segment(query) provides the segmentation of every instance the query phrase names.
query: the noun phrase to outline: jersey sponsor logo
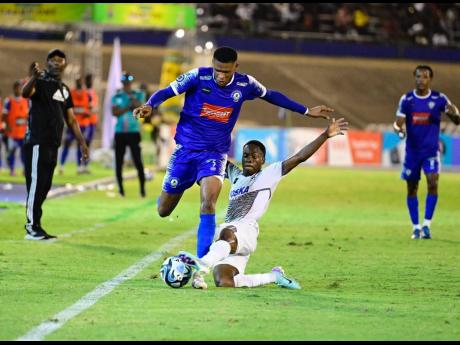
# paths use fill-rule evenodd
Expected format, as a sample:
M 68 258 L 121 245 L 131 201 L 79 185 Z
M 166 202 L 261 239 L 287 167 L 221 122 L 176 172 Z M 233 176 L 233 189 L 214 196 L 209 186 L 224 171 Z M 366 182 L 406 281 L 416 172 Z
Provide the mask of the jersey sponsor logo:
M 52 98 L 55 100 L 63 102 L 66 100 L 64 99 L 62 94 L 60 90 L 56 90 L 56 92 L 54 94 Z
M 233 110 L 233 108 L 227 107 L 223 107 L 210 104 L 206 103 L 203 103 L 203 107 L 200 114 L 200 117 L 205 117 L 211 120 L 212 120 L 223 123 L 228 123 L 229 120 Z
M 231 97 L 232 97 L 234 102 L 237 103 L 240 99 L 242 96 L 242 95 L 241 91 L 237 90 L 236 90 L 232 92 Z
M 249 190 L 249 186 L 245 186 L 247 187 L 242 187 L 231 191 L 230 197 L 233 198 L 240 195 L 247 193 Z
M 178 76 L 176 79 L 177 82 L 182 82 L 185 78 L 185 74 L 181 74 L 183 75 Z
M 435 102 L 430 101 L 428 104 L 429 108 L 432 109 L 435 107 Z
M 211 80 L 212 78 L 212 76 L 211 75 L 207 75 L 205 76 L 201 76 L 199 77 L 201 81 L 202 80 Z
M 239 87 L 240 86 L 244 87 L 248 85 L 248 83 L 244 82 L 238 82 L 236 83 Z
M 413 112 L 412 115 L 412 124 L 417 125 L 425 125 L 429 124 L 430 113 L 424 112 Z

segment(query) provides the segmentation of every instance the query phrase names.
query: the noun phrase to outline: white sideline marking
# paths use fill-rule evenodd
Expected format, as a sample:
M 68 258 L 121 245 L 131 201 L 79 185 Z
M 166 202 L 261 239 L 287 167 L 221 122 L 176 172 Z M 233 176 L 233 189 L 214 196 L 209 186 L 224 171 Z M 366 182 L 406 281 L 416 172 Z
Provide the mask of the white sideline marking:
M 100 299 L 112 291 L 116 287 L 125 281 L 130 279 L 137 275 L 142 270 L 153 262 L 157 260 L 163 255 L 162 252 L 167 251 L 176 246 L 179 242 L 196 233 L 196 229 L 192 229 L 175 237 L 159 248 L 158 251 L 151 253 L 112 279 L 101 284 L 65 310 L 60 312 L 31 330 L 24 335 L 16 339 L 18 341 L 39 341 L 44 339 L 48 335 L 54 332 L 63 326 L 68 321 L 93 305 Z

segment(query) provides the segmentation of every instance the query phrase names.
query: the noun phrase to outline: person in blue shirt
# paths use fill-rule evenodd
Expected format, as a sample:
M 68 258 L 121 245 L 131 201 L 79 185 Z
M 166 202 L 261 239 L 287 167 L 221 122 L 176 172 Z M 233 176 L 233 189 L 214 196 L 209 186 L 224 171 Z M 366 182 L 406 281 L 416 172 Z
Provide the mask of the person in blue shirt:
M 135 166 L 137 170 L 140 186 L 140 191 L 141 197 L 145 197 L 145 181 L 144 168 L 141 155 L 141 149 L 140 145 L 141 139 L 139 122 L 134 118 L 132 113 L 134 109 L 145 102 L 145 93 L 140 90 L 136 90 L 132 89 L 132 83 L 134 78 L 129 72 L 123 72 L 121 79 L 123 86 L 112 98 L 112 114 L 117 117 L 117 122 L 115 128 L 115 154 L 116 176 L 120 195 L 125 196 L 123 184 L 122 170 L 126 148 L 129 147 L 131 151 L 131 155 Z
M 407 184 L 407 205 L 413 226 L 412 239 L 431 239 L 430 226 L 438 198 L 438 186 L 440 167 L 440 156 L 439 149 L 441 114 L 446 114 L 456 125 L 460 124 L 460 115 L 457 107 L 449 101 L 446 95 L 438 91 L 431 90 L 430 85 L 433 78 L 433 71 L 430 66 L 418 65 L 414 71 L 416 88 L 401 97 L 393 126 L 397 134 L 403 139 L 407 136 L 406 143 L 406 152 L 401 177 Z M 417 192 L 422 168 L 426 176 L 428 191 L 425 208 L 425 215 L 423 225 L 419 225 L 419 216 Z
M 252 76 L 236 72 L 238 66 L 236 50 L 229 47 L 218 47 L 213 54 L 212 67 L 202 67 L 193 69 L 181 75 L 167 87 L 159 90 L 152 95 L 146 104 L 134 110 L 134 117 L 139 118 L 149 117 L 156 108 L 167 99 L 185 92 L 185 101 L 176 130 L 175 140 L 177 146 L 171 157 L 163 183 L 163 189 L 158 201 L 158 212 L 161 217 L 166 217 L 175 209 L 185 190 L 189 188 L 196 182 L 200 185 L 201 196 L 200 213 L 200 221 L 197 234 L 197 255 L 199 259 L 207 253 L 212 242 L 215 230 L 215 208 L 218 196 L 221 191 L 231 139 L 231 133 L 239 116 L 240 110 L 244 101 L 259 98 L 276 105 L 309 117 L 317 117 L 329 119 L 329 114 L 334 110 L 323 105 L 309 108 L 290 99 L 278 91 L 268 89 Z

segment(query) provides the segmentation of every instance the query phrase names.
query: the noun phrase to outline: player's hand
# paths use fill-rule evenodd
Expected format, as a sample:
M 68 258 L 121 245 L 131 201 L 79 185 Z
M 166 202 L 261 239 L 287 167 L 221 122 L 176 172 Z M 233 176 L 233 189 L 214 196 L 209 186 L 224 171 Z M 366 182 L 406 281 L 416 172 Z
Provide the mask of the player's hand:
M 133 117 L 137 119 L 141 118 L 150 117 L 152 114 L 153 109 L 151 106 L 147 105 L 143 105 L 139 107 L 134 109 L 133 113 Z
M 38 78 L 39 77 L 43 74 L 43 70 L 40 69 L 39 66 L 38 62 L 35 62 L 34 66 L 32 68 L 32 75 L 34 78 Z
M 88 146 L 85 144 L 83 145 L 81 145 L 81 149 L 82 155 L 81 162 L 86 163 L 89 161 L 90 154 Z
M 333 137 L 337 135 L 344 135 L 344 131 L 348 130 L 348 125 L 349 125 L 344 118 L 340 118 L 337 120 L 334 118 L 332 118 L 327 129 L 327 133 L 328 137 L 329 138 Z
M 320 105 L 309 109 L 307 116 L 317 118 L 323 118 L 329 120 L 331 117 L 328 115 L 334 111 L 335 110 L 324 105 Z
M 406 134 L 403 128 L 398 126 L 396 122 L 393 123 L 393 128 L 396 133 L 399 137 L 400 139 L 404 139 L 406 135 Z

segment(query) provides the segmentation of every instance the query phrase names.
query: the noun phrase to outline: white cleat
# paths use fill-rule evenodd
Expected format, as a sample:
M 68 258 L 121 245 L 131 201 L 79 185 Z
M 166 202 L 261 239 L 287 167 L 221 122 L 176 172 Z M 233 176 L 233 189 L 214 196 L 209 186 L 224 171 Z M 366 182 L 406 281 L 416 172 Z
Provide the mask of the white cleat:
M 196 289 L 207 289 L 207 284 L 204 279 L 200 274 L 199 272 L 195 272 L 192 278 L 192 287 Z

